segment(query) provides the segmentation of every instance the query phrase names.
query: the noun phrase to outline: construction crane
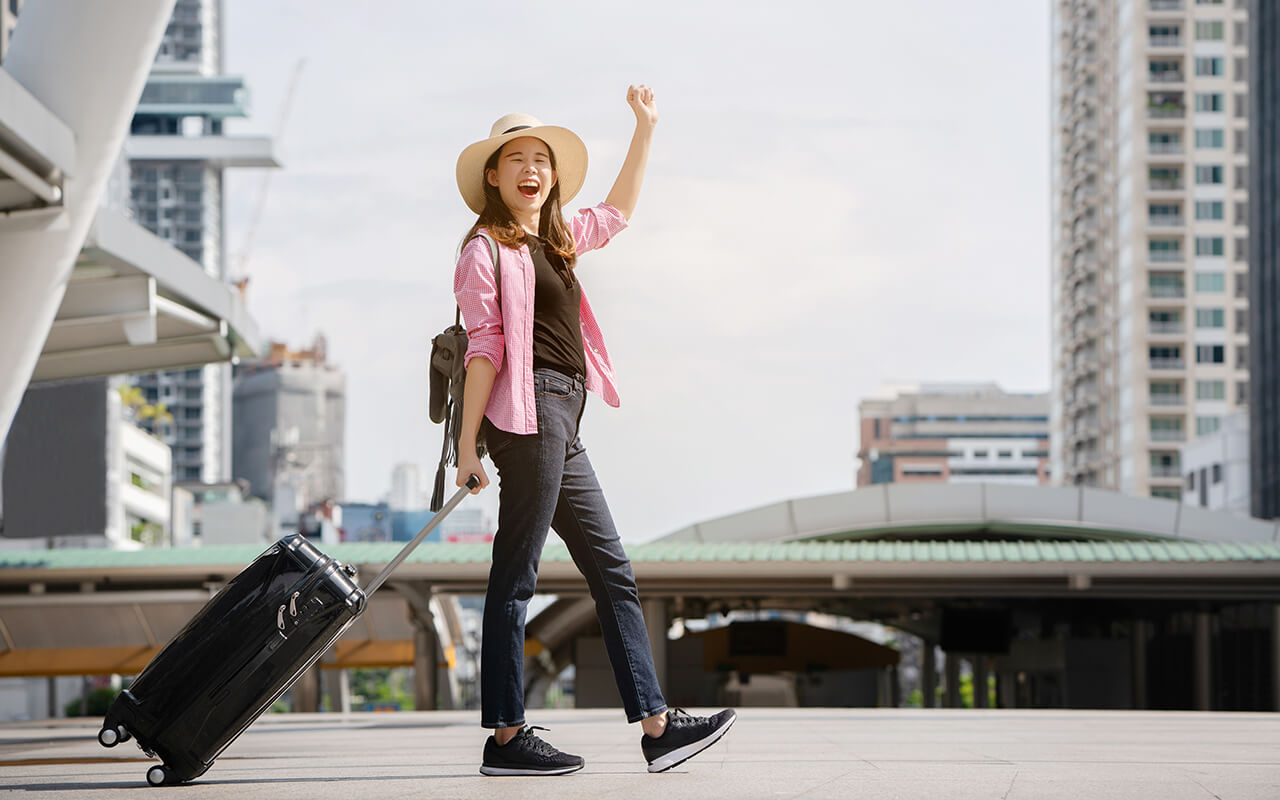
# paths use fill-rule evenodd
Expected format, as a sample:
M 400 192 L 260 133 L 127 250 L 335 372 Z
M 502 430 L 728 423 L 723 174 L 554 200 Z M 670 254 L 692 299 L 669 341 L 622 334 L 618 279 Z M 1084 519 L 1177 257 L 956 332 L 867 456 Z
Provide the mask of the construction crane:
M 250 277 L 245 270 L 264 211 L 271 180 L 274 170 L 269 169 L 263 171 L 262 179 L 257 192 L 253 210 L 243 244 L 233 257 L 229 280 L 244 300 Z M 294 66 L 280 108 L 272 138 L 279 144 L 290 113 L 299 78 L 306 63 L 306 57 L 299 59 Z

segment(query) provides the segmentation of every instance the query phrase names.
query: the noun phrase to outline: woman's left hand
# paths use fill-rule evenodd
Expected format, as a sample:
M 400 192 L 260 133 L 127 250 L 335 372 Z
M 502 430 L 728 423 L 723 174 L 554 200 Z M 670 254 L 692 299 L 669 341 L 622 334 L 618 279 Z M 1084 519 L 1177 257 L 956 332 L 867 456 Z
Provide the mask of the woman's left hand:
M 651 129 L 656 125 L 658 117 L 654 90 L 642 84 L 629 86 L 626 99 L 636 115 L 638 126 L 644 126 Z

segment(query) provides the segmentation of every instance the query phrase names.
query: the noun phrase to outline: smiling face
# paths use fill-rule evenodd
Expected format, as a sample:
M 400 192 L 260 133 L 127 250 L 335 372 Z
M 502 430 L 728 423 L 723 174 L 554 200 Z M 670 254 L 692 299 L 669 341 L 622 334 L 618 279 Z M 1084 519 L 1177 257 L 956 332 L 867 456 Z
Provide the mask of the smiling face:
M 486 171 L 486 182 L 498 189 L 502 200 L 518 221 L 526 225 L 531 221 L 536 232 L 538 214 L 556 183 L 556 173 L 552 164 L 551 151 L 545 143 L 535 137 L 521 137 L 507 142 L 499 152 L 496 167 Z

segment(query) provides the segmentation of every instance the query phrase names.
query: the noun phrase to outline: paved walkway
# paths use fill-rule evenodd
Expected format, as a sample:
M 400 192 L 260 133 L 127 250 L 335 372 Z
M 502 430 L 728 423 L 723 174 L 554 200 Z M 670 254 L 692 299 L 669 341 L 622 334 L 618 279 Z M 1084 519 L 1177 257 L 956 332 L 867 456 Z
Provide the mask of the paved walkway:
M 107 751 L 96 743 L 97 722 L 20 723 L 0 726 L 0 797 L 245 799 L 464 798 L 598 798 L 668 794 L 673 798 L 928 798 L 932 800 L 1049 800 L 1057 798 L 1276 800 L 1280 797 L 1280 714 L 842 709 L 745 709 L 725 741 L 667 774 L 647 775 L 638 747 L 639 727 L 624 724 L 620 710 L 533 711 L 531 721 L 552 728 L 548 740 L 587 759 L 584 771 L 560 778 L 483 778 L 477 772 L 483 738 L 474 712 L 271 716 L 254 725 L 200 780 L 188 786 L 151 789 L 143 781 L 148 762 L 131 742 Z

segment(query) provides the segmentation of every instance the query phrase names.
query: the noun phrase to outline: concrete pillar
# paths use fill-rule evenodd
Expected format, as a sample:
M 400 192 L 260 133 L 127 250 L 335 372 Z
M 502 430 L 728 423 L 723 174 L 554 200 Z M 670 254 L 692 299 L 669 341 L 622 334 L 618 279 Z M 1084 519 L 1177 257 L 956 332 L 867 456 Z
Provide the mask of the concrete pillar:
M 302 674 L 294 685 L 294 712 L 318 712 L 320 708 L 320 668 L 318 664 L 313 666 Z
M 961 708 L 960 690 L 960 656 L 955 653 L 944 653 L 944 669 L 945 673 L 944 684 L 944 708 Z
M 1135 709 L 1142 710 L 1148 708 L 1147 690 L 1147 648 L 1149 636 L 1149 624 L 1143 619 L 1133 621 L 1132 661 L 1133 671 L 1133 701 Z
M 79 0 L 44 0 L 24 5 L 3 69 L 69 129 L 75 138 L 74 162 L 62 184 L 62 212 L 19 230 L 7 224 L 0 227 L 0 371 L 0 439 L 7 433 L 64 295 L 78 252 L 83 244 L 121 147 L 174 5 L 174 0 L 132 0 L 126 3 L 84 3 Z
M 669 605 L 667 598 L 650 598 L 642 601 L 642 610 L 646 625 L 650 645 L 659 686 L 665 689 L 667 685 L 668 671 L 668 647 L 667 632 L 670 626 Z
M 339 670 L 327 670 L 325 674 L 324 685 L 329 701 L 329 707 L 331 711 L 350 714 L 351 708 L 350 684 L 348 670 L 343 669 Z
M 437 670 L 437 639 L 433 620 L 429 617 L 425 620 L 413 613 L 412 618 L 414 630 L 414 661 L 413 666 L 414 704 L 415 710 L 435 710 L 437 706 L 436 700 L 437 690 L 436 684 Z
M 921 682 L 922 702 L 923 708 L 934 708 L 937 704 L 936 692 L 937 688 L 937 668 L 935 643 L 924 638 L 922 650 Z
M 1194 706 L 1195 710 L 1207 711 L 1211 709 L 1211 681 L 1210 668 L 1211 614 L 1206 611 L 1198 611 L 1195 615 L 1194 623 L 1193 646 Z
M 1274 604 L 1271 623 L 1272 631 L 1271 644 L 1272 642 L 1271 663 L 1272 669 L 1271 674 L 1272 688 L 1273 710 L 1280 712 L 1280 604 Z
M 990 704 L 988 688 L 988 660 L 986 656 L 978 654 L 973 657 L 973 670 L 974 708 L 988 708 Z

